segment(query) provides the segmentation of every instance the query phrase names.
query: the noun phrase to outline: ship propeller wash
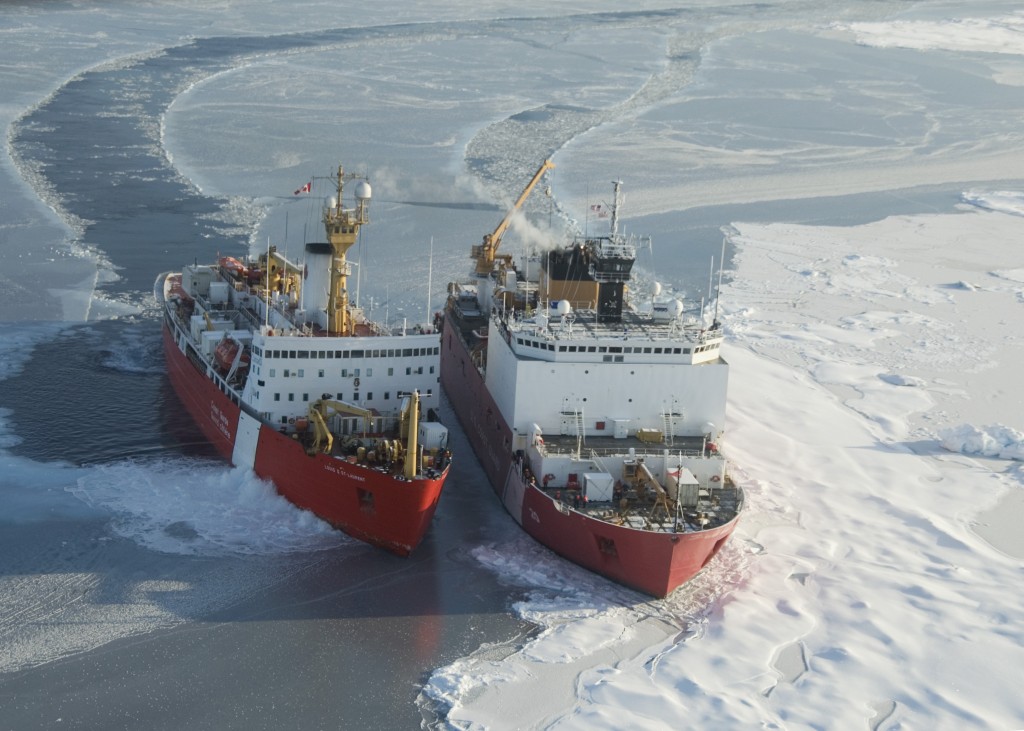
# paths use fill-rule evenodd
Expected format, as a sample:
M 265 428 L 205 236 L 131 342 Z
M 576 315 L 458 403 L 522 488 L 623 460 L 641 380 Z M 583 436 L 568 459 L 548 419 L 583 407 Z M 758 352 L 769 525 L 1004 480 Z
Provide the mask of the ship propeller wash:
M 608 578 L 654 596 L 663 597 L 694 576 L 714 558 L 734 530 L 744 502 L 741 490 L 729 477 L 722 448 L 729 367 L 719 351 L 724 338 L 720 324 L 686 312 L 681 300 L 653 301 L 644 312 L 631 306 L 628 286 L 637 254 L 637 241 L 618 232 L 622 184 L 616 181 L 607 235 L 578 237 L 515 266 L 512 255 L 496 253 L 509 219 L 552 164 L 546 160 L 498 228 L 470 251 L 474 264 L 470 280 L 451 284 L 443 320 L 441 382 L 500 501 L 527 533 L 562 556 Z
M 347 251 L 357 243 L 360 227 L 369 221 L 370 184 L 363 177 L 345 173 L 340 165 L 331 180 L 336 188 L 323 207 L 324 242 L 306 243 L 300 261 L 291 261 L 274 247 L 244 261 L 230 257 L 159 276 L 153 289 L 163 308 L 163 341 L 171 384 L 198 428 L 226 459 L 272 481 L 280 494 L 352 536 L 404 556 L 420 543 L 431 522 L 451 463 L 447 429 L 433 416 L 438 399 L 439 341 L 430 327 L 391 329 L 370 320 L 349 296 Z M 354 182 L 355 204 L 344 206 L 345 182 Z

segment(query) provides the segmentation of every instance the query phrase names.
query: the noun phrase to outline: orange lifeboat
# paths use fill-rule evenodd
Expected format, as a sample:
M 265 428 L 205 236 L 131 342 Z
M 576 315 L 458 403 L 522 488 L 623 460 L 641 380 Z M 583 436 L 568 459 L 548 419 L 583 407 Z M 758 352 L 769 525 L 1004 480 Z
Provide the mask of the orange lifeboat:
M 219 266 L 226 272 L 233 277 L 238 278 L 244 278 L 247 274 L 247 270 L 240 260 L 233 257 L 221 257 L 218 261 Z
M 213 355 L 214 361 L 216 366 L 221 373 L 225 373 L 229 371 L 236 357 L 241 346 L 236 341 L 229 337 L 224 337 L 217 345 L 214 350 Z M 238 371 L 244 371 L 248 369 L 250 362 L 250 357 L 249 353 L 243 351 L 239 364 Z

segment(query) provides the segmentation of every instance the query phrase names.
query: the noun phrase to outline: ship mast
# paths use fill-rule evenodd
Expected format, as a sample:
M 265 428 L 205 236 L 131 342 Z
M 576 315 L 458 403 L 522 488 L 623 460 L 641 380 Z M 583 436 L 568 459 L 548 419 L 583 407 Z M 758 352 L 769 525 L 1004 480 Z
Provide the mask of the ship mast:
M 346 258 L 346 253 L 357 241 L 360 226 L 368 222 L 368 202 L 371 196 L 371 188 L 365 177 L 353 174 L 345 174 L 340 164 L 337 171 L 337 197 L 330 200 L 324 212 L 324 222 L 327 239 L 332 249 L 332 258 L 330 274 L 330 285 L 327 308 L 329 335 L 353 335 L 355 327 L 350 309 L 347 280 L 352 272 Z M 355 191 L 356 207 L 345 209 L 343 202 L 343 188 L 346 180 L 359 180 Z

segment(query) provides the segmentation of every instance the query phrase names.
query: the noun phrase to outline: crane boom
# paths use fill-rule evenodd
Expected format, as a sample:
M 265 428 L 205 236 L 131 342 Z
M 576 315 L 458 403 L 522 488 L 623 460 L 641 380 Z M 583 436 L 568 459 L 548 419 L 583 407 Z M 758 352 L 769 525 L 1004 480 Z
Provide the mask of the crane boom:
M 508 213 L 492 233 L 485 234 L 481 245 L 472 247 L 471 255 L 476 261 L 476 274 L 486 276 L 492 271 L 498 249 L 503 235 L 509 226 L 513 216 L 520 208 L 545 172 L 556 166 L 548 159 L 543 162 Z

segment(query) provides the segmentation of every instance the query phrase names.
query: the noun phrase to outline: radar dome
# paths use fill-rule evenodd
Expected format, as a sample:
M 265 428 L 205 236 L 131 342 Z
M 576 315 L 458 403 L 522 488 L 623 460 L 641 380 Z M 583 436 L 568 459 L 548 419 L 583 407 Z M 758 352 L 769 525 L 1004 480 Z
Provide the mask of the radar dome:
M 655 281 L 652 285 L 652 293 L 655 297 L 661 294 L 662 290 L 662 286 L 660 282 Z
M 355 191 L 355 197 L 360 200 L 369 200 L 372 196 L 372 189 L 370 185 L 367 181 L 364 180 L 357 183 Z
M 330 208 L 337 208 L 337 199 L 334 195 L 327 198 L 327 206 Z
M 684 310 L 684 306 L 682 302 L 678 299 L 674 299 L 671 303 L 669 309 L 671 314 L 673 318 L 677 318 L 682 314 Z
M 559 316 L 564 316 L 570 313 L 572 309 L 570 304 L 568 300 L 558 300 L 556 307 L 556 311 Z

